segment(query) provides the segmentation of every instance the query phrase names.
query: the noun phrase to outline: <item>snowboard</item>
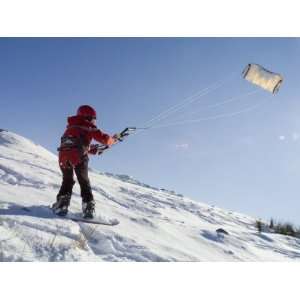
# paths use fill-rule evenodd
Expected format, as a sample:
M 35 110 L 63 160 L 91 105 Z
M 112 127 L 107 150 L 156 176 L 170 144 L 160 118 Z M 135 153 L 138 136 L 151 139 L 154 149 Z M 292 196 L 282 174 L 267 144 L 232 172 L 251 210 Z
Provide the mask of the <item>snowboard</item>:
M 81 213 L 74 213 L 70 212 L 65 216 L 60 216 L 55 214 L 52 209 L 51 206 L 40 206 L 37 208 L 36 206 L 33 211 L 32 207 L 20 207 L 20 210 L 21 209 L 27 213 L 34 214 L 35 214 L 37 210 L 41 210 L 45 212 L 47 212 L 47 218 L 48 216 L 49 218 L 48 213 L 50 209 L 51 215 L 55 218 L 68 219 L 75 222 L 79 222 L 92 224 L 99 225 L 114 226 L 120 224 L 119 220 L 112 218 L 104 217 L 106 216 L 97 215 L 92 219 L 87 219 L 83 218 Z

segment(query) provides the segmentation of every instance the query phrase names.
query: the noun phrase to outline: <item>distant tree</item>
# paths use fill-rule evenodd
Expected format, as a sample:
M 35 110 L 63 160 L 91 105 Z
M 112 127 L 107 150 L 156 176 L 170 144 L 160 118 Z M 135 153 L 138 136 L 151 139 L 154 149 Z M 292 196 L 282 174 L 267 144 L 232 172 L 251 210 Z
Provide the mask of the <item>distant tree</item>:
M 298 236 L 298 233 L 293 224 L 286 222 L 288 223 L 280 223 L 274 224 L 274 229 L 275 233 L 280 233 L 278 234 L 293 236 L 293 237 Z
M 298 226 L 295 230 L 295 237 L 300 238 L 300 229 Z
M 256 220 L 256 226 L 258 230 L 259 233 L 263 232 L 262 231 L 262 224 L 261 220 Z
M 274 228 L 274 222 L 273 218 L 271 218 L 269 228 L 272 229 Z
M 296 233 L 293 225 L 289 223 L 287 223 L 285 224 L 286 230 L 286 234 L 291 236 L 295 236 L 295 232 Z

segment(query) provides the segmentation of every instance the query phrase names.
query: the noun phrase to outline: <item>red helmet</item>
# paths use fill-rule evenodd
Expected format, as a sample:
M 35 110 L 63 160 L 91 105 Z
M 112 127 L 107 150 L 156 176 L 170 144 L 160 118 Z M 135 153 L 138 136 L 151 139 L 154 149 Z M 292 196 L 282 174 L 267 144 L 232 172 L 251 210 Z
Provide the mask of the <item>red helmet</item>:
M 77 116 L 81 116 L 89 118 L 92 118 L 96 119 L 96 112 L 91 106 L 87 105 L 83 105 L 79 107 L 77 111 Z

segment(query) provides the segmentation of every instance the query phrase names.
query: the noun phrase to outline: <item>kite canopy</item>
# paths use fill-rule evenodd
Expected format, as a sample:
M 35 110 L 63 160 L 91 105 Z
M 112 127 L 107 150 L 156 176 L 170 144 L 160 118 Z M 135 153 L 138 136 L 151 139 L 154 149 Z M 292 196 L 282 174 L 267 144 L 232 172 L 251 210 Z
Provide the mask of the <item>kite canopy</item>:
M 274 94 L 278 91 L 280 87 L 283 80 L 283 77 L 279 74 L 270 71 L 257 64 L 248 64 L 244 71 L 243 72 L 243 77 L 250 82 L 261 87 L 262 88 Z

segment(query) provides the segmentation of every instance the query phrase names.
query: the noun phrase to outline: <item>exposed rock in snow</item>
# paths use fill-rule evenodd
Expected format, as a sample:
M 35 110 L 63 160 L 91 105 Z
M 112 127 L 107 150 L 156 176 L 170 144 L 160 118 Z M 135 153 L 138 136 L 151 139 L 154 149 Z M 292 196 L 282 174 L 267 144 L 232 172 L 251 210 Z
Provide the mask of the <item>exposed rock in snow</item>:
M 215 231 L 220 234 L 224 234 L 229 235 L 229 233 L 225 230 L 222 228 L 220 228 Z

